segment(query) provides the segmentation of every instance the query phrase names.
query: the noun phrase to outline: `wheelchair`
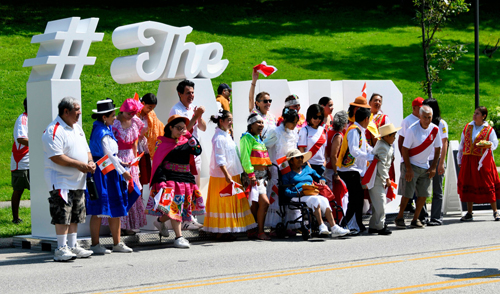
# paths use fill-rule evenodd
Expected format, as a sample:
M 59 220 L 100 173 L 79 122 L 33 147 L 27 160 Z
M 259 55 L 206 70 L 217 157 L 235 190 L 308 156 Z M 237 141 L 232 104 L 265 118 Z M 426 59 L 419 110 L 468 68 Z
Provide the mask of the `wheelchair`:
M 273 164 L 273 167 L 278 168 L 278 190 L 279 210 L 277 214 L 282 219 L 276 226 L 276 234 L 280 239 L 285 237 L 287 228 L 289 224 L 293 224 L 300 223 L 300 229 L 302 233 L 302 240 L 307 241 L 310 237 L 319 235 L 319 225 L 313 214 L 313 211 L 307 206 L 305 202 L 301 202 L 301 198 L 300 191 L 293 185 L 283 185 L 282 176 L 277 165 Z M 335 200 L 330 202 L 332 213 L 336 222 L 340 222 L 343 217 L 343 211 L 341 206 L 339 206 Z M 286 188 L 291 188 L 296 190 L 299 201 L 293 201 L 292 198 L 286 196 L 285 191 Z M 301 215 L 292 220 L 286 220 L 287 210 L 299 210 Z

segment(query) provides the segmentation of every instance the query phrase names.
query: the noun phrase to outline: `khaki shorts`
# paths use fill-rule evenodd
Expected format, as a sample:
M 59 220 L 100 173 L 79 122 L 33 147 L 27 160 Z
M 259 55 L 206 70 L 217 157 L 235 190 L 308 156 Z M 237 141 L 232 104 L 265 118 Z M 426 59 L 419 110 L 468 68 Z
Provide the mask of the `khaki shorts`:
M 430 179 L 426 169 L 421 168 L 414 165 L 411 165 L 414 175 L 411 182 L 407 182 L 405 178 L 406 170 L 406 166 L 403 164 L 401 167 L 400 187 L 399 191 L 402 191 L 404 197 L 412 199 L 415 192 L 417 197 L 425 197 L 429 198 L 432 194 L 432 190 L 431 179 Z
M 59 195 L 59 190 L 52 190 L 48 199 L 49 202 L 50 214 L 52 218 L 51 224 L 58 224 L 69 225 L 72 223 L 85 223 L 86 214 L 85 197 L 85 190 L 69 190 L 68 195 L 68 202 L 66 203 L 64 199 Z
M 22 191 L 25 189 L 30 189 L 29 172 L 29 170 L 17 170 L 11 172 L 11 179 L 12 187 L 14 191 Z

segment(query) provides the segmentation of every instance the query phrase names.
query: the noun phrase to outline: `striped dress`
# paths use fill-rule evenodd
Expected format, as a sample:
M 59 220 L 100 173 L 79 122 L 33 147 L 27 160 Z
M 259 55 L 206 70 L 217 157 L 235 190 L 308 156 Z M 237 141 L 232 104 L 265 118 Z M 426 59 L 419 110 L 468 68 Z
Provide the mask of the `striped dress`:
M 247 174 L 251 177 L 254 175 L 254 166 L 268 166 L 272 165 L 267 149 L 265 145 L 260 136 L 254 136 L 246 131 L 242 136 L 240 140 L 240 144 L 241 162 L 244 169 Z

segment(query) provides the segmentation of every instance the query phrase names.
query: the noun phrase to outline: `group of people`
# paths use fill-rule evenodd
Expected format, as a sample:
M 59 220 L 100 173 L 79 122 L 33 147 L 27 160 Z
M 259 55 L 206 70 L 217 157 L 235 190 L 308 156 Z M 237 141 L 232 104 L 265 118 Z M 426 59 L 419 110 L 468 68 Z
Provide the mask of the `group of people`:
M 158 101 L 154 94 L 126 99 L 120 107 L 118 116 L 112 99 L 99 100 L 92 114 L 94 121 L 89 143 L 78 123 L 81 107 L 75 98 L 65 97 L 58 105 L 59 115 L 45 130 L 42 137 L 45 160 L 45 177 L 50 193 L 50 212 L 56 232 L 58 245 L 53 260 L 62 261 L 112 252 L 98 242 L 101 225 L 109 226 L 113 239 L 113 252 L 133 252 L 120 238 L 122 234 L 132 234 L 146 224 L 146 215 L 155 216 L 154 225 L 162 236 L 169 236 L 168 220 L 175 235 L 174 247 L 189 248 L 190 244 L 182 235 L 183 222 L 213 233 L 214 240 L 233 241 L 236 233 L 247 232 L 249 239 L 271 240 L 279 222 L 289 223 L 285 233 L 291 237 L 300 231 L 300 225 L 293 221 L 300 218 L 300 211 L 287 209 L 284 218 L 280 211 L 278 192 L 280 173 L 285 195 L 292 200 L 304 202 L 312 211 L 319 225 L 319 234 L 332 236 L 357 235 L 366 230 L 362 220 L 366 198 L 370 204 L 371 217 L 368 232 L 383 235 L 392 234 L 385 221 L 385 205 L 395 181 L 394 160 L 396 134 L 399 133 L 398 149 L 402 156 L 399 194 L 403 195 L 395 223 L 397 228 L 407 228 L 402 214 L 412 200 L 416 198 L 416 210 L 410 226 L 415 228 L 442 224 L 442 189 L 448 132 L 446 123 L 441 117 L 436 99 L 416 98 L 412 103 L 412 112 L 397 129 L 382 111 L 383 96 L 375 93 L 368 99 L 360 95 L 351 103 L 347 112 L 342 110 L 335 113 L 332 98 L 324 97 L 308 107 L 303 116 L 298 95 L 287 96 L 280 118 L 276 118 L 270 111 L 272 100 L 268 92 L 254 93 L 259 73 L 254 71 L 249 96 L 249 112 L 246 132 L 241 135 L 238 148 L 232 130 L 233 117 L 230 108 L 231 89 L 226 83 L 219 86 L 217 100 L 222 108 L 210 117 L 211 126 L 202 117 L 206 108 L 194 105 L 194 83 L 185 79 L 177 87 L 179 102 L 173 106 L 166 124 L 160 121 L 154 111 Z M 461 220 L 472 221 L 473 203 L 491 203 L 495 220 L 500 220 L 496 205 L 500 184 L 491 152 L 499 145 L 495 132 L 486 122 L 487 109 L 480 106 L 474 113 L 473 121 L 466 125 L 462 133 L 458 160 L 461 165 L 458 188 L 461 200 L 468 203 L 468 212 Z M 29 188 L 27 118 L 26 99 L 25 112 L 16 121 L 12 159 L 13 209 L 14 223 L 21 222 L 14 210 L 25 188 Z M 210 158 L 210 180 L 205 204 L 199 188 L 202 147 L 197 132 L 215 127 Z M 346 195 L 348 202 L 341 224 L 336 223 L 330 200 L 318 192 L 318 187 Z M 77 224 L 85 221 L 86 215 L 91 215 L 90 225 L 92 244 L 90 251 L 80 247 L 76 241 Z M 142 200 L 142 186 L 148 184 L 151 191 L 146 205 Z M 425 209 L 426 198 L 432 197 L 432 208 L 430 216 Z M 196 221 L 196 215 L 205 215 L 203 226 Z M 264 227 L 272 227 L 268 235 Z M 222 194 L 230 186 L 230 193 Z

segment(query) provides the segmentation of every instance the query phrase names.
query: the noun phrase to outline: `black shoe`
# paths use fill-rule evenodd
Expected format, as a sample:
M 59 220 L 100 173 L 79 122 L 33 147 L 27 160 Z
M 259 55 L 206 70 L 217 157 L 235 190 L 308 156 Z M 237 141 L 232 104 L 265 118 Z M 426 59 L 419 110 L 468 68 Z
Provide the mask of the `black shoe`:
M 12 220 L 12 223 L 17 225 L 23 222 L 23 220 L 19 218 L 15 220 Z
M 392 234 L 392 230 L 391 232 L 387 227 L 388 226 L 384 226 L 384 228 L 380 230 L 371 228 L 368 229 L 368 233 L 371 234 L 385 235 L 389 235 Z
M 466 215 L 461 218 L 460 221 L 466 222 L 471 221 L 473 221 L 473 218 L 472 214 L 468 213 L 466 213 Z
M 442 225 L 442 222 L 440 220 L 432 219 L 428 222 L 427 221 L 427 226 L 438 226 Z
M 377 234 L 379 230 L 373 228 L 369 228 L 368 230 L 368 234 Z
M 498 211 L 495 211 L 493 214 L 495 222 L 496 221 L 500 221 L 500 215 Z

